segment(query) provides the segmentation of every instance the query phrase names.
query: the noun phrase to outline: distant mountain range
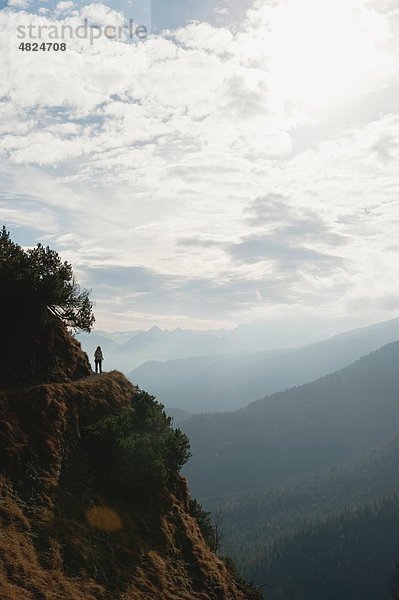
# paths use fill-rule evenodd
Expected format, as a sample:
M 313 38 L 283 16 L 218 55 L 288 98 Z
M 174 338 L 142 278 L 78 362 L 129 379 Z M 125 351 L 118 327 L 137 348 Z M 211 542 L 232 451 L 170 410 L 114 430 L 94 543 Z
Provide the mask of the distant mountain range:
M 95 331 L 90 334 L 81 333 L 76 336 L 92 362 L 95 348 L 100 344 L 105 358 L 103 367 L 107 371 L 115 369 L 126 373 L 131 381 L 154 395 L 169 409 L 180 409 L 190 413 L 213 412 L 237 409 L 265 395 L 309 382 L 319 377 L 338 370 L 364 355 L 388 343 L 399 339 L 399 318 L 338 335 L 328 339 L 296 348 L 274 348 L 270 345 L 279 339 L 260 323 L 240 326 L 231 331 L 194 331 L 178 329 L 167 331 L 155 326 L 147 331 L 140 330 L 114 333 Z M 285 333 L 279 341 L 286 341 L 290 339 Z
M 156 360 L 166 360 L 193 356 L 221 355 L 229 353 L 229 344 L 224 338 L 225 331 L 195 331 L 178 329 L 172 330 L 163 330 L 155 326 L 146 331 L 110 333 L 95 331 L 89 334 L 85 333 L 80 333 L 76 336 L 91 359 L 98 344 L 102 347 L 105 358 L 104 366 L 108 371 L 114 369 L 127 373 L 147 361 Z
M 168 407 L 178 408 L 194 413 L 234 410 L 268 394 L 306 383 L 342 368 L 364 355 L 388 343 L 399 339 L 399 317 L 392 320 L 338 335 L 330 339 L 295 349 L 286 349 L 240 354 L 233 345 L 229 348 L 237 352 L 228 356 L 201 356 L 163 362 L 150 361 L 133 370 L 128 376 L 131 380 L 152 393 Z M 219 344 L 227 340 L 228 335 L 219 339 Z M 123 345 L 118 351 L 123 351 Z
M 108 332 L 96 330 L 90 334 L 80 333 L 77 336 L 83 348 L 91 357 L 97 345 L 101 345 L 107 353 L 106 359 L 109 371 L 113 367 L 127 374 L 147 361 L 166 361 L 196 357 L 226 357 L 230 355 L 246 355 L 256 352 L 272 350 L 276 348 L 291 348 L 308 343 L 312 343 L 332 334 L 337 327 L 343 327 L 333 323 L 323 322 L 322 326 L 323 336 L 314 322 L 308 324 L 304 318 L 293 322 L 281 319 L 273 319 L 273 321 L 259 321 L 240 325 L 230 330 L 193 330 L 177 328 L 172 330 L 162 329 L 155 325 L 147 330 L 136 330 L 116 332 Z
M 311 383 L 269 396 L 235 412 L 197 415 L 183 422 L 181 426 L 190 438 L 193 456 L 185 471 L 195 495 L 201 496 L 232 493 L 276 484 L 290 478 L 332 466 L 370 448 L 399 433 L 399 341 L 385 346 L 341 370 Z

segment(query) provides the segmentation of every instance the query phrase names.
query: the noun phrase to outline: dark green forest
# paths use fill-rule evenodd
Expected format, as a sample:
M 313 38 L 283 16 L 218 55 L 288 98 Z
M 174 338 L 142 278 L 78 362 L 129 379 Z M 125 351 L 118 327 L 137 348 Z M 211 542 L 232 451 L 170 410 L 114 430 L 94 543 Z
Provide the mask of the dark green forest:
M 223 527 L 222 551 L 232 556 L 243 573 L 263 589 L 265 599 L 294 600 L 382 600 L 390 598 L 399 541 L 399 369 L 399 343 L 392 343 L 361 359 L 343 370 L 309 384 L 267 397 L 233 413 L 194 416 L 181 424 L 190 438 L 193 458 L 185 470 L 202 504 L 214 515 L 222 515 Z
M 281 484 L 260 490 L 254 490 L 235 495 L 206 498 L 204 502 L 207 509 L 215 513 L 219 511 L 223 514 L 224 536 L 224 544 L 236 557 L 240 556 L 240 563 L 245 567 L 254 564 L 254 551 L 258 548 L 257 554 L 262 553 L 265 547 L 298 523 L 338 514 L 347 507 L 360 506 L 383 496 L 399 491 L 399 438 L 396 438 L 373 450 L 358 456 L 343 464 L 318 473 L 287 481 Z
M 385 589 L 392 577 L 392 564 L 399 537 L 399 528 L 395 518 L 395 510 L 399 510 L 398 499 L 394 492 L 399 492 L 399 439 L 396 438 L 372 451 L 356 457 L 347 463 L 320 473 L 295 479 L 267 489 L 251 491 L 235 495 L 205 499 L 205 507 L 212 512 L 223 514 L 223 550 L 234 557 L 243 572 L 259 584 L 267 582 L 265 598 L 308 598 L 308 591 L 294 592 L 302 595 L 295 596 L 290 588 L 283 586 L 279 592 L 280 576 L 279 569 L 288 571 L 292 586 L 298 584 L 298 571 L 295 559 L 298 544 L 305 540 L 309 547 L 299 550 L 305 557 L 306 564 L 313 565 L 314 559 L 309 556 L 312 544 L 310 540 L 320 538 L 319 572 L 335 573 L 339 562 L 359 544 L 354 554 L 361 553 L 368 543 L 367 518 L 373 515 L 374 550 L 368 549 L 372 558 L 374 552 L 382 552 L 383 557 L 378 568 L 364 570 L 362 576 L 371 590 L 377 586 L 381 591 L 381 578 L 385 581 Z M 347 583 L 341 581 L 335 597 L 351 599 L 354 592 L 347 584 L 351 579 L 348 574 Z M 386 535 L 384 521 L 387 506 L 392 524 L 390 535 Z M 333 534 L 335 525 L 340 532 L 339 545 Z M 307 573 L 306 581 L 313 581 L 311 573 Z M 356 563 L 360 572 L 363 558 Z M 378 536 L 380 517 L 382 537 Z M 351 551 L 345 544 L 351 538 Z
M 335 517 L 309 523 L 289 533 L 271 546 L 252 571 L 254 578 L 266 580 L 265 597 L 271 600 L 338 600 L 382 600 L 391 598 L 395 560 L 398 556 L 399 512 L 399 495 L 395 495 L 361 508 L 352 507 Z

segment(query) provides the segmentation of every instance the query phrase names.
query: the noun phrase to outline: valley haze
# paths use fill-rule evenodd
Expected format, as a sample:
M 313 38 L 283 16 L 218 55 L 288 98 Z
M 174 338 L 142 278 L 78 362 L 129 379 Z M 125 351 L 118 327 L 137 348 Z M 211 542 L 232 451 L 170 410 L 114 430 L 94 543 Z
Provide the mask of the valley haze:
M 77 336 L 91 359 L 97 345 L 101 345 L 105 354 L 107 369 L 116 368 L 123 371 L 136 384 L 154 394 L 169 409 L 179 409 L 189 413 L 212 412 L 235 410 L 264 395 L 305 383 L 338 370 L 379 347 L 399 339 L 399 317 L 392 320 L 345 332 L 327 339 L 297 347 L 290 347 L 296 329 L 271 330 L 267 324 L 257 323 L 240 326 L 230 331 L 218 331 L 162 330 L 155 326 L 146 331 L 109 333 L 98 331 L 87 334 L 82 333 Z

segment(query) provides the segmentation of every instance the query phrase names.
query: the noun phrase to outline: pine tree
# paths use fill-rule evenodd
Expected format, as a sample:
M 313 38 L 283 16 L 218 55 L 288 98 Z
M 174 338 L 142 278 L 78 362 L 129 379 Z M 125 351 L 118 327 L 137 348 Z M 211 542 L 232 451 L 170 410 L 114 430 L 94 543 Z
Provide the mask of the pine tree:
M 91 331 L 95 319 L 92 310 L 92 303 L 89 298 L 89 291 L 80 288 L 76 282 L 71 265 L 66 261 L 62 261 L 57 252 L 40 244 L 34 248 L 26 251 L 20 246 L 11 240 L 9 233 L 3 225 L 0 237 L 0 287 L 2 294 L 3 309 L 6 315 L 18 317 L 24 320 L 29 320 L 45 319 L 52 315 L 59 319 L 67 326 L 77 330 Z

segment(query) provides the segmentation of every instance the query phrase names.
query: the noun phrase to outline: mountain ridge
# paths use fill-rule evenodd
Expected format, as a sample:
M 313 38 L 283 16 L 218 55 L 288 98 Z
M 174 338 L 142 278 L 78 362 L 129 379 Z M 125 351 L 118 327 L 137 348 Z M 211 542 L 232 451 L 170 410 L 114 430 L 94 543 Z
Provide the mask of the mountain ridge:
M 343 368 L 362 356 L 386 344 L 399 339 L 399 317 L 391 320 L 336 335 L 331 338 L 296 348 L 286 348 L 246 354 L 240 353 L 227 357 L 215 356 L 213 361 L 211 357 L 179 359 L 174 361 L 145 363 L 131 372 L 128 377 L 152 392 L 168 407 L 178 408 L 195 413 L 235 410 L 257 399 L 269 394 L 303 384 Z M 171 377 L 167 370 L 173 373 L 174 383 Z
M 399 404 L 396 399 L 399 386 L 399 342 L 393 342 L 337 372 L 310 383 L 268 396 L 234 412 L 196 415 L 183 422 L 181 426 L 190 437 L 194 456 L 185 471 L 196 494 L 200 497 L 225 493 L 232 493 L 279 482 L 287 478 L 330 466 L 355 454 L 364 451 L 399 432 Z

